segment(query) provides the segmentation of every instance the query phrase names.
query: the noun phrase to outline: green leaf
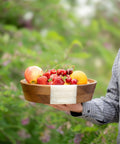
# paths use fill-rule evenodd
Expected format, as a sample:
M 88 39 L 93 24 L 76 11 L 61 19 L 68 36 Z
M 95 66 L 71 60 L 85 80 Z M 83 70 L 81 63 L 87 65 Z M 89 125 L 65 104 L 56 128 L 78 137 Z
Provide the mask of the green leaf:
M 52 78 L 51 78 L 47 80 L 49 81 L 48 82 L 52 81 Z
M 91 57 L 91 55 L 85 52 L 80 52 L 82 53 L 70 53 L 69 57 L 81 58 L 86 59 Z
M 70 46 L 72 48 L 78 48 L 83 49 L 82 44 L 79 40 L 76 40 L 72 41 L 72 42 Z
M 71 130 L 74 132 L 76 132 L 81 131 L 82 127 L 82 125 L 78 124 L 80 125 L 73 126 L 75 127 Z

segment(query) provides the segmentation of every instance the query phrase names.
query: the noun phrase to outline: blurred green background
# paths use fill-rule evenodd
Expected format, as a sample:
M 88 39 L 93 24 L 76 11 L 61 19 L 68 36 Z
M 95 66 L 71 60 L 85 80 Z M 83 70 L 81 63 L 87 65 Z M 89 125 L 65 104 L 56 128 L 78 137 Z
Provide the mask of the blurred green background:
M 51 68 L 65 68 L 73 66 L 77 69 L 85 72 L 89 78 L 96 79 L 98 83 L 94 94 L 94 98 L 96 97 L 105 96 L 107 87 L 110 79 L 112 66 L 119 47 L 120 31 L 119 33 L 120 25 L 120 15 L 119 11 L 120 7 L 120 0 L 103 1 L 97 0 L 29 0 L 0 0 L 0 144 L 41 144 L 45 143 L 50 144 L 104 144 L 111 144 L 116 143 L 116 140 L 118 128 L 117 129 L 118 124 L 110 124 L 103 126 L 98 126 L 82 119 L 72 117 L 66 113 L 41 104 L 32 103 L 25 101 L 23 95 L 20 83 L 20 80 L 24 78 L 24 70 L 29 66 L 34 65 L 38 65 L 44 70 Z

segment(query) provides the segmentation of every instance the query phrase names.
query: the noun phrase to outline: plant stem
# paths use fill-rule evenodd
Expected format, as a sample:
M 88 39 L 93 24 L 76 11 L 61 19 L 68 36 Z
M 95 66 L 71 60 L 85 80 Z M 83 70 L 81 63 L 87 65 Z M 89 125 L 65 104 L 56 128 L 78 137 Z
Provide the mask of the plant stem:
M 8 136 L 8 135 L 4 130 L 0 128 L 0 132 L 13 144 L 16 144 L 15 140 L 13 140 L 11 136 Z

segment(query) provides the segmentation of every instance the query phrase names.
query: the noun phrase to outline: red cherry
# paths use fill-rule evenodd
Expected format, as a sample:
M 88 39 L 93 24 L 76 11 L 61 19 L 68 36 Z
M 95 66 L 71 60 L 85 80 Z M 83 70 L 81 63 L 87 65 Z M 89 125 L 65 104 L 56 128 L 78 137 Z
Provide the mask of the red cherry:
M 71 68 L 72 69 L 68 69 L 67 68 L 66 73 L 69 75 L 73 73 L 73 69 Z
M 67 77 L 66 80 L 67 83 L 70 83 L 72 79 L 70 78 L 72 77 Z
M 72 79 L 71 81 L 71 85 L 76 85 L 77 84 L 77 80 L 76 79 Z
M 51 74 L 50 72 L 47 72 L 42 75 L 45 76 L 49 79 Z
M 57 72 L 58 76 L 59 75 L 65 76 L 66 74 L 66 70 L 62 69 L 58 69 Z
M 61 75 L 64 76 L 66 75 L 66 70 L 62 69 L 61 71 Z
M 61 70 L 63 69 L 58 69 L 57 71 L 57 75 L 61 75 Z
M 54 69 L 52 69 L 50 70 L 51 74 L 56 74 L 58 72 Z

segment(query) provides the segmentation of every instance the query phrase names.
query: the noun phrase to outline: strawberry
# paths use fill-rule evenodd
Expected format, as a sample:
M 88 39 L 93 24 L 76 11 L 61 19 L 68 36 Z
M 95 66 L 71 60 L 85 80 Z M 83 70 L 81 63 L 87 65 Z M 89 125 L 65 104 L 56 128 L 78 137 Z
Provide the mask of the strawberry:
M 51 74 L 50 72 L 47 72 L 42 75 L 45 76 L 49 79 Z
M 47 83 L 47 77 L 46 76 L 42 76 L 37 79 L 37 84 L 46 85 Z
M 55 78 L 53 82 L 54 85 L 64 85 L 65 81 L 64 83 L 64 80 L 59 76 Z
M 53 85 L 53 81 L 50 81 L 46 84 L 50 85 Z
M 77 84 L 77 80 L 76 79 L 72 79 L 70 84 L 72 85 L 76 85 Z
M 54 80 L 57 76 L 57 74 L 53 74 L 50 76 L 50 80 L 51 78 L 53 82 Z

